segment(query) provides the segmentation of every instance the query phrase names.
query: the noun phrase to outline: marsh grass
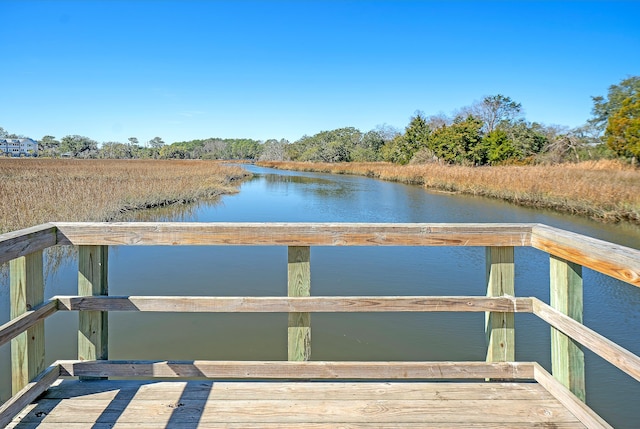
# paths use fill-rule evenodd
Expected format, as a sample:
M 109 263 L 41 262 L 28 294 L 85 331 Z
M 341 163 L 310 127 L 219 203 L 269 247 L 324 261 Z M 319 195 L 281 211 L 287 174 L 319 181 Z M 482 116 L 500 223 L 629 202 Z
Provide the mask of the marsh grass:
M 472 167 L 431 164 L 401 166 L 388 163 L 341 163 L 259 162 L 261 166 L 293 170 L 362 175 L 380 179 L 424 186 L 428 189 L 491 197 L 530 207 L 547 208 L 584 216 L 607 222 L 628 221 L 640 225 L 640 170 L 619 162 L 603 160 L 573 164 L 518 166 Z
M 237 192 L 237 183 L 249 174 L 239 167 L 229 167 L 213 161 L 181 160 L 71 160 L 49 159 L 0 159 L 0 233 L 11 231 L 52 221 L 107 221 L 119 219 L 132 210 L 192 202 L 224 194 Z

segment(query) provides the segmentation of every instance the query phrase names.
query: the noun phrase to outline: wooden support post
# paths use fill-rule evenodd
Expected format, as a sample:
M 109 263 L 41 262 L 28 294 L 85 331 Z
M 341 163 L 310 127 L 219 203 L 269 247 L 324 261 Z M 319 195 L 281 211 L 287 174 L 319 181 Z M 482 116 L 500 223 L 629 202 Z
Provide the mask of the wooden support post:
M 41 250 L 10 261 L 10 317 L 13 319 L 34 308 L 44 301 L 43 255 Z M 45 369 L 45 352 L 44 321 L 40 321 L 11 341 L 12 394 L 16 394 Z
M 108 312 L 94 311 L 79 311 L 78 360 L 103 360 L 108 359 Z M 78 294 L 82 296 L 93 295 L 108 295 L 107 273 L 108 269 L 108 246 L 79 246 L 79 261 Z
M 550 306 L 582 324 L 583 318 L 583 293 L 582 266 L 550 254 Z M 552 373 L 557 380 L 584 402 L 586 397 L 585 382 L 584 354 L 578 344 L 563 333 L 552 327 L 551 337 Z
M 497 362 L 504 361 L 511 362 L 515 361 L 515 334 L 514 313 L 487 312 L 485 318 L 485 328 L 487 343 L 487 349 L 486 362 Z M 514 247 L 486 247 L 486 264 L 487 296 L 492 297 L 507 295 L 514 296 L 515 292 Z
M 288 297 L 297 297 L 310 296 L 310 247 L 306 246 L 288 246 Z M 311 336 L 310 313 L 289 313 L 288 318 L 288 361 L 306 361 L 310 359 L 311 351 Z

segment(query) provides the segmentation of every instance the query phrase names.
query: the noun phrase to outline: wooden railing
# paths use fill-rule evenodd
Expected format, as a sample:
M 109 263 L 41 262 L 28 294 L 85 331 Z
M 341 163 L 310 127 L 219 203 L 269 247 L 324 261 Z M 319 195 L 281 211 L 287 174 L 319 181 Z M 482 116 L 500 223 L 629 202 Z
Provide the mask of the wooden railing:
M 581 400 L 585 398 L 584 359 L 580 343 L 640 382 L 640 358 L 582 325 L 582 266 L 640 287 L 640 251 L 539 224 L 397 224 L 243 223 L 51 223 L 0 236 L 0 264 L 10 261 L 11 293 L 11 320 L 0 327 L 0 345 L 11 341 L 12 390 L 15 395 L 0 408 L 0 425 L 45 389 L 60 375 L 87 377 L 126 376 L 130 375 L 281 378 L 530 378 L 549 385 L 539 364 L 515 363 L 514 312 L 533 313 L 552 327 L 552 372 L 554 377 Z M 108 296 L 108 247 L 112 245 L 262 245 L 288 246 L 288 297 L 216 297 Z M 108 315 L 110 311 L 161 312 L 271 312 L 288 313 L 288 362 L 203 362 L 186 364 L 161 362 L 120 362 L 108 360 Z M 314 246 L 486 246 L 487 296 L 420 297 L 319 297 L 310 295 L 310 250 Z M 335 362 L 309 362 L 311 351 L 311 313 L 318 312 L 486 312 L 487 362 L 444 363 L 408 362 L 395 364 Z M 549 253 L 551 306 L 533 297 L 514 297 L 514 247 L 529 246 Z M 43 249 L 60 244 L 78 246 L 78 295 L 44 299 Z M 46 369 L 44 350 L 44 319 L 58 311 L 79 311 L 78 361 L 58 362 Z

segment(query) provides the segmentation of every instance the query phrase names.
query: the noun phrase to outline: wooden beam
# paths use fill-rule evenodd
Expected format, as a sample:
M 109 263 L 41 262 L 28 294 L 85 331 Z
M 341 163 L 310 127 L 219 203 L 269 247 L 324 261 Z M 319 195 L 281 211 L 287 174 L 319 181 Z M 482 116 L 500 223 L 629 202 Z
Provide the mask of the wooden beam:
M 536 298 L 531 298 L 533 305 L 534 314 L 571 338 L 589 349 L 616 367 L 630 375 L 638 381 L 640 381 L 640 358 L 617 344 L 590 329 L 558 311 Z
M 32 253 L 10 261 L 10 315 L 11 319 L 17 318 L 37 307 L 43 303 L 44 296 L 43 259 L 42 250 Z M 39 320 L 20 334 L 14 337 L 11 342 L 12 393 L 15 394 L 21 390 L 45 368 L 45 353 L 44 320 Z
M 487 345 L 487 353 L 486 358 L 487 362 L 515 361 L 515 326 L 513 313 L 501 312 L 487 312 L 485 319 L 485 329 Z M 515 277 L 514 264 L 514 247 L 486 247 L 486 265 L 487 297 L 509 296 L 513 297 L 515 293 L 514 281 Z
M 583 293 L 582 270 L 581 266 L 550 254 L 550 306 L 581 324 L 583 320 Z M 579 398 L 584 402 L 586 397 L 585 378 L 584 354 L 577 343 L 563 333 L 552 327 L 551 332 L 551 351 L 553 376 Z
M 89 245 L 220 245 L 347 246 L 529 246 L 532 224 L 479 224 L 391 223 L 197 223 L 179 222 L 73 223 L 55 222 L 58 232 L 58 241 L 62 244 Z
M 108 269 L 108 246 L 79 246 L 79 255 L 78 294 L 90 296 L 101 295 L 108 295 L 108 283 L 107 279 Z M 108 313 L 99 311 L 80 311 L 79 316 L 78 349 L 78 359 L 85 360 L 108 359 Z
M 57 244 L 56 229 L 52 224 L 44 224 L 12 232 L 0 234 L 0 265 L 9 261 L 44 249 Z
M 569 390 L 548 373 L 544 368 L 537 363 L 533 364 L 535 380 L 551 394 L 579 420 L 589 429 L 613 429 L 612 427 Z
M 310 296 L 311 281 L 310 266 L 310 247 L 288 246 L 288 297 L 306 297 Z M 311 354 L 311 315 L 307 312 L 290 312 L 288 316 L 288 361 L 309 361 Z
M 544 225 L 535 225 L 532 230 L 531 245 L 535 248 L 623 281 L 640 287 L 640 250 L 630 248 Z
M 9 424 L 14 417 L 23 409 L 49 388 L 58 378 L 60 373 L 59 366 L 55 363 L 39 374 L 33 381 L 29 383 L 16 393 L 0 407 L 0 427 L 4 427 Z
M 219 379 L 378 379 L 482 379 L 489 378 L 512 379 L 533 379 L 533 364 L 525 362 L 337 362 L 308 361 L 304 362 L 282 361 L 59 361 L 62 376 L 121 377 L 149 377 L 160 378 L 193 377 Z
M 38 323 L 57 311 L 58 303 L 56 299 L 52 299 L 38 306 L 32 310 L 28 311 L 4 324 L 0 328 L 0 345 L 4 344 Z
M 283 297 L 235 297 L 171 296 L 55 296 L 60 311 L 123 311 L 146 312 L 201 312 L 210 313 L 219 312 L 228 313 L 245 312 L 268 313 L 361 312 L 522 312 L 529 313 L 533 312 L 530 298 L 459 296 L 401 296 L 385 297 L 375 296 Z

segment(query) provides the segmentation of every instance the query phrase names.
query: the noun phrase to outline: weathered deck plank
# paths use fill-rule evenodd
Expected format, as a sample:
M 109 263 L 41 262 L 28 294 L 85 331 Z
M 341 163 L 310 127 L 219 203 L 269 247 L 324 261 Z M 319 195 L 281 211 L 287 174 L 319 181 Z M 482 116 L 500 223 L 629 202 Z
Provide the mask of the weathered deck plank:
M 542 427 L 551 424 L 556 428 L 581 428 L 585 427 L 546 390 L 536 383 L 366 382 L 284 382 L 148 381 L 65 380 L 52 388 L 40 399 L 21 413 L 8 427 L 13 429 L 88 428 L 199 428 L 238 427 L 287 428 L 300 427 L 325 428 L 332 427 L 355 428 L 427 427 L 523 428 Z
M 537 399 L 545 391 L 538 383 L 490 383 L 480 382 L 476 383 L 392 382 L 321 382 L 326 389 L 318 390 L 315 383 L 303 382 L 299 383 L 275 381 L 250 381 L 246 382 L 197 380 L 189 381 L 159 381 L 99 380 L 88 383 L 75 380 L 60 380 L 61 384 L 50 389 L 43 395 L 43 399 L 65 399 L 74 398 L 86 400 L 102 399 L 113 400 L 118 396 L 133 397 L 142 400 L 151 400 L 172 398 L 221 400 L 226 399 L 251 399 L 268 388 L 269 399 L 295 399 L 305 395 L 314 394 L 315 399 L 351 399 L 356 395 L 362 399 L 382 399 L 388 397 L 405 400 L 445 400 L 468 399 L 482 400 L 505 399 L 505 391 L 508 391 L 508 399 L 521 400 Z

